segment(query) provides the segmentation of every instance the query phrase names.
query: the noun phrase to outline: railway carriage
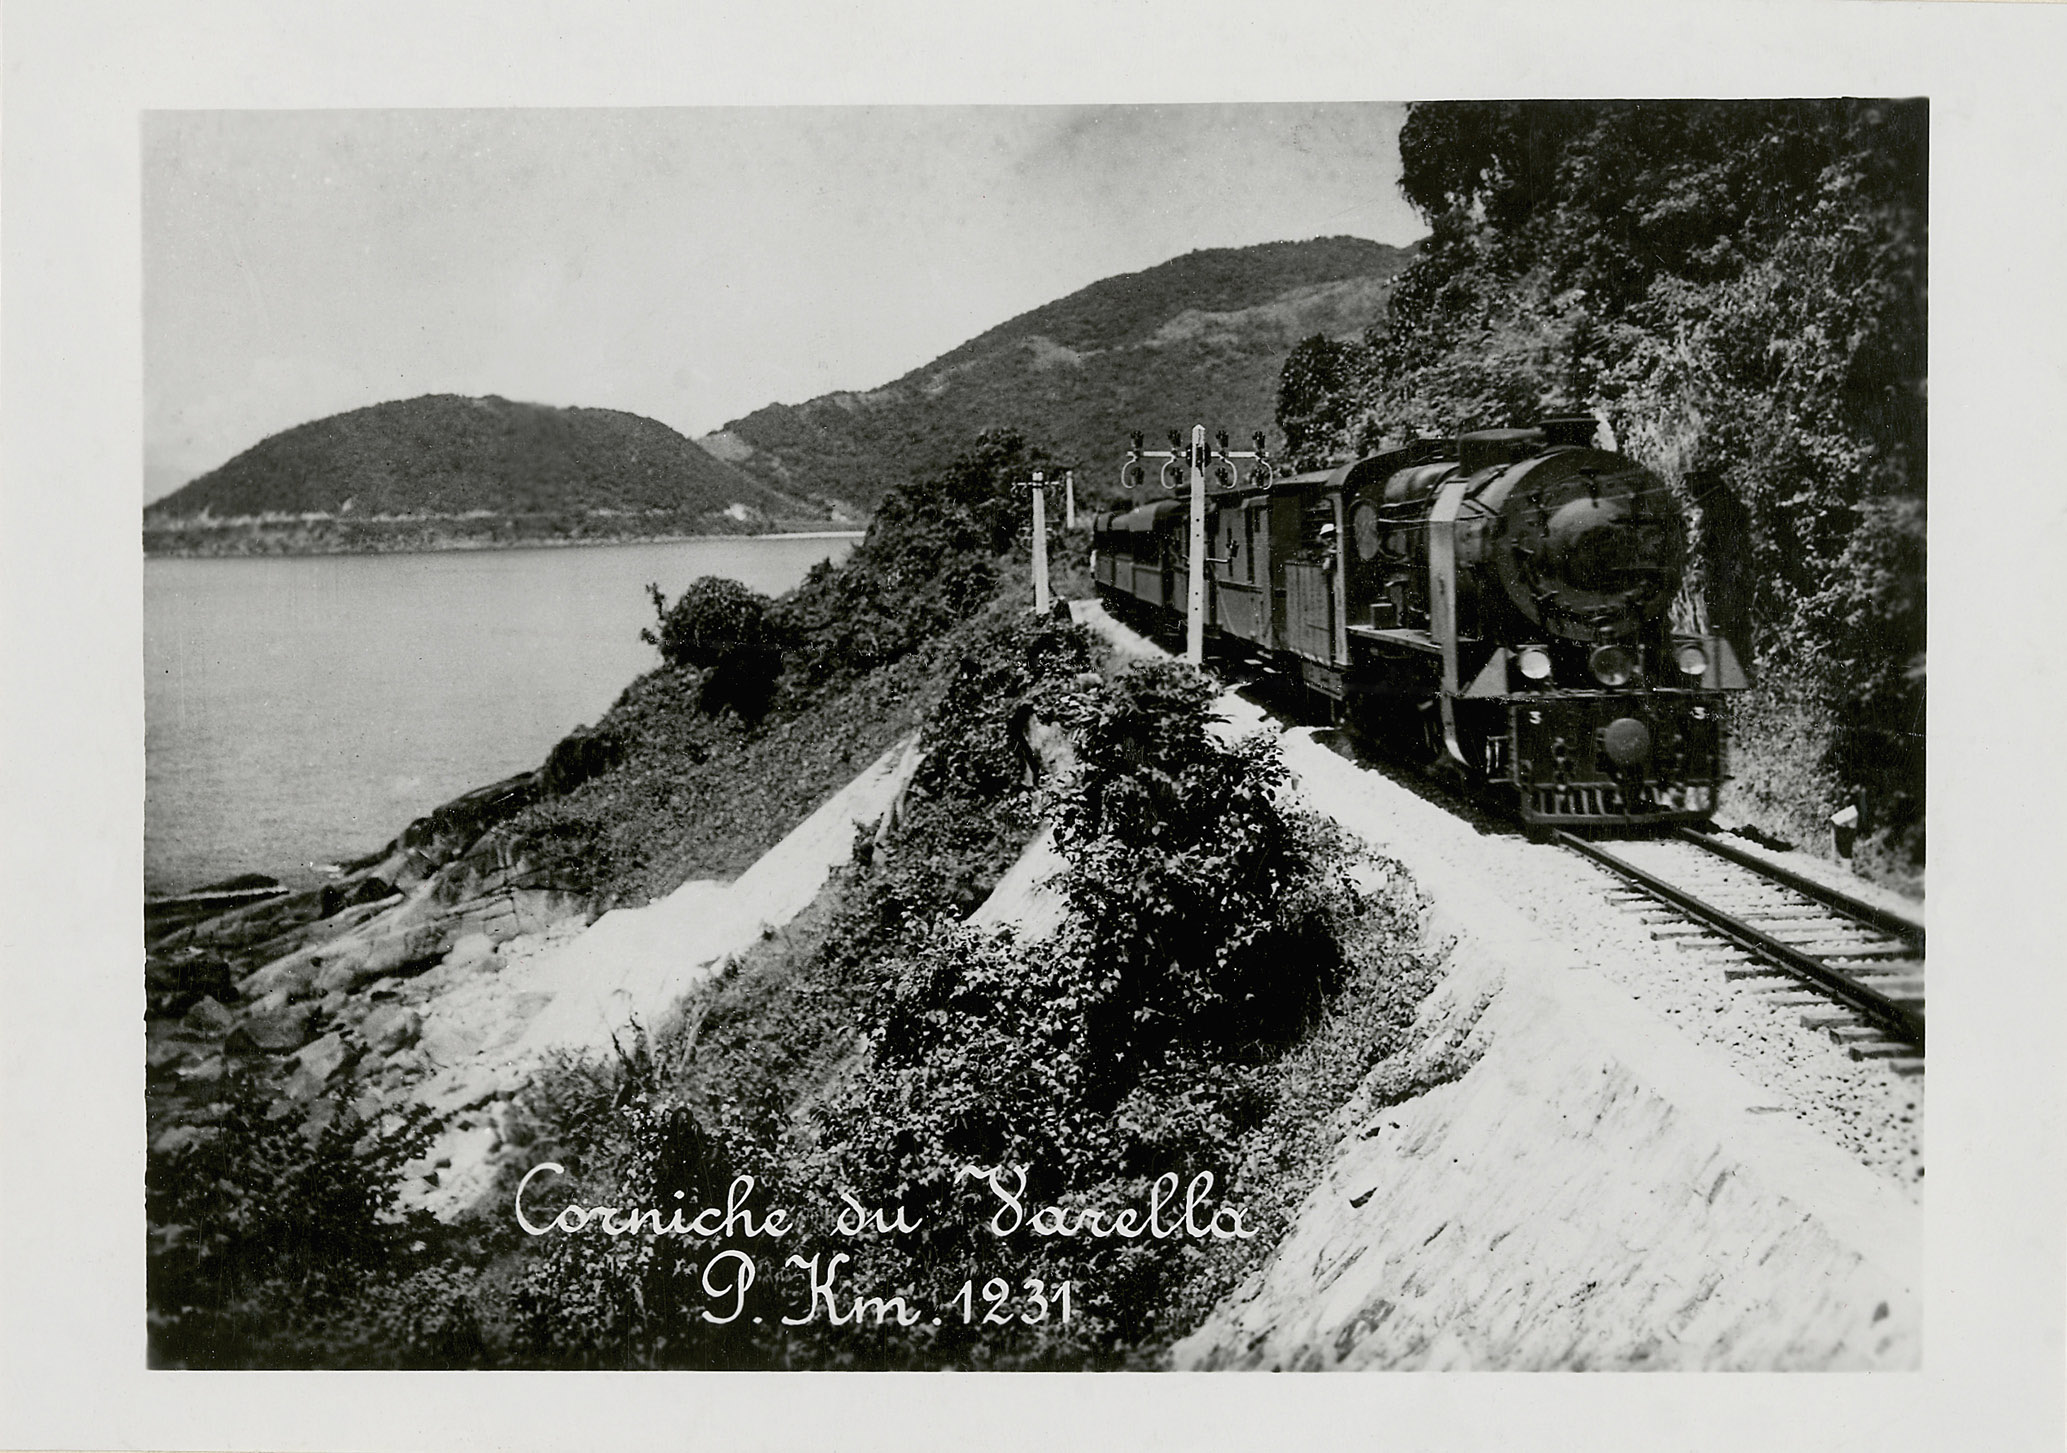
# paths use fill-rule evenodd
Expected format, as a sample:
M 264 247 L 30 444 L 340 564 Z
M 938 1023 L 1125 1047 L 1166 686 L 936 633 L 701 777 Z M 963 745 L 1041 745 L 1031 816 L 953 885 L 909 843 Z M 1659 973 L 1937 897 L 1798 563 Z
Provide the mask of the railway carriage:
M 1619 454 L 1591 446 L 1596 422 L 1587 417 L 1417 442 L 1326 471 L 1237 480 L 1230 469 L 1207 495 L 1206 637 L 1211 648 L 1296 677 L 1373 736 L 1417 735 L 1478 785 L 1506 795 L 1530 827 L 1702 820 L 1712 814 L 1725 773 L 1722 701 L 1747 684 L 1729 642 L 1720 635 L 1674 630 L 1669 611 L 1684 576 L 1685 534 L 1680 508 L 1663 480 Z M 1097 590 L 1120 611 L 1152 625 L 1182 623 L 1188 571 L 1188 504 L 1169 498 L 1093 521 Z

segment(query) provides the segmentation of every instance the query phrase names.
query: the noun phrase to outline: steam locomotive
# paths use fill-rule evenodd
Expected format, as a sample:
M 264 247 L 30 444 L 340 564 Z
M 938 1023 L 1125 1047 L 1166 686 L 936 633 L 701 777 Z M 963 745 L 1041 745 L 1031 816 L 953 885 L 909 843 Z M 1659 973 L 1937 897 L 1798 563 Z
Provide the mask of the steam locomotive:
M 1706 820 L 1726 775 L 1721 704 L 1748 683 L 1727 639 L 1675 630 L 1669 616 L 1683 579 L 1687 542 L 1681 508 L 1662 479 L 1617 453 L 1592 446 L 1597 422 L 1589 417 L 1412 442 L 1328 471 L 1273 476 L 1264 462 L 1244 480 L 1223 454 L 1208 467 L 1204 636 L 1213 651 L 1295 677 L 1368 736 L 1417 739 L 1480 790 L 1506 798 L 1529 829 Z M 1092 520 L 1096 589 L 1114 611 L 1156 629 L 1184 624 L 1189 566 L 1189 502 L 1175 497 Z

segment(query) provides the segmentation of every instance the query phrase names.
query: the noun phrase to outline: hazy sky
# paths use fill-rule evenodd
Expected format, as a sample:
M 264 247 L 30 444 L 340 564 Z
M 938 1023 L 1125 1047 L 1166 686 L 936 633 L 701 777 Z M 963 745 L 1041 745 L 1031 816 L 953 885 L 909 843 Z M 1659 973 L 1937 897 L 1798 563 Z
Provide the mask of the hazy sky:
M 145 500 L 158 497 L 286 425 L 383 400 L 439 391 L 629 409 L 698 435 L 765 404 L 881 385 L 1005 319 L 1114 273 L 1139 270 L 1197 248 L 1346 234 L 1405 244 L 1425 231 L 1396 191 L 1399 107 L 1384 105 L 1205 105 L 1160 107 L 923 107 L 476 111 L 148 112 L 143 121 Z

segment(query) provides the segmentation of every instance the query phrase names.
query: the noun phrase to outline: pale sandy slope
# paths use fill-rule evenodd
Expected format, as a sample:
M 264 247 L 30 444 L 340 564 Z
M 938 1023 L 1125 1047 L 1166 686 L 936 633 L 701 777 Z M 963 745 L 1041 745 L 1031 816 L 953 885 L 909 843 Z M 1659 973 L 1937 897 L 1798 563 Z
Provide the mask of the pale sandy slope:
M 618 1045 L 629 1048 L 638 1029 L 657 1030 L 680 1000 L 732 957 L 786 924 L 817 897 L 832 870 L 850 859 L 857 829 L 879 823 L 918 766 L 917 735 L 898 743 L 820 806 L 740 877 L 728 883 L 694 879 L 651 905 L 612 911 L 577 933 L 561 929 L 493 945 L 484 938 L 456 946 L 447 964 L 423 979 L 421 1046 L 435 1068 L 415 1089 L 417 1099 L 457 1119 L 426 1160 L 438 1183 L 421 1202 L 440 1213 L 452 1214 L 477 1199 L 491 1181 L 506 1102 L 543 1060 L 555 1053 L 608 1057 Z

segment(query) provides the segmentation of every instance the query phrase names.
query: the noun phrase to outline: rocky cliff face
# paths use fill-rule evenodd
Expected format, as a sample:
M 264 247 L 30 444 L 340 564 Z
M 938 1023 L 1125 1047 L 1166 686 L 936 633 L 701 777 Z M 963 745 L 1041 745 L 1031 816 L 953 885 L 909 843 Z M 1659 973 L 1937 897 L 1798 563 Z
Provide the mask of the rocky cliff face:
M 509 940 L 584 925 L 593 906 L 492 835 L 493 828 L 547 789 L 551 765 L 474 791 L 417 820 L 378 854 L 351 865 L 339 880 L 308 891 L 271 897 L 192 922 L 168 924 L 147 942 L 149 1080 L 153 1144 L 190 1134 L 226 1073 L 272 1076 L 282 1101 L 318 1107 L 347 1078 L 374 1094 L 391 1093 L 426 1068 L 415 1042 L 421 1020 L 403 1007 L 411 984 L 434 971 L 479 964 Z

